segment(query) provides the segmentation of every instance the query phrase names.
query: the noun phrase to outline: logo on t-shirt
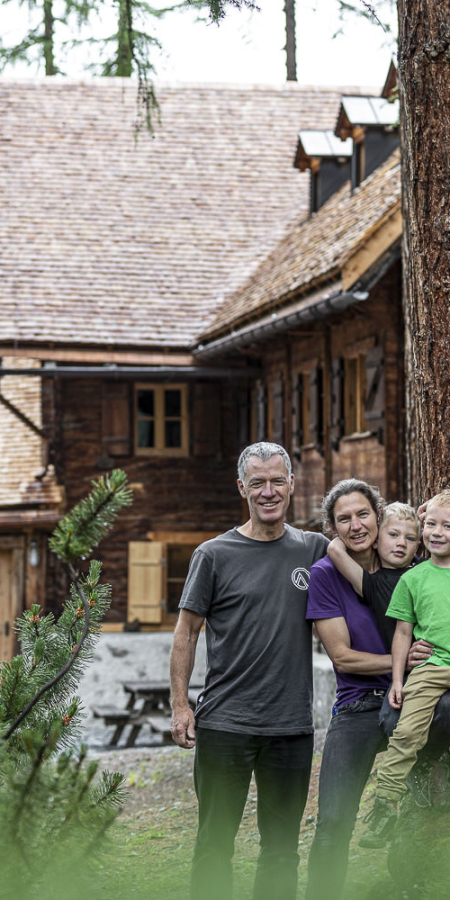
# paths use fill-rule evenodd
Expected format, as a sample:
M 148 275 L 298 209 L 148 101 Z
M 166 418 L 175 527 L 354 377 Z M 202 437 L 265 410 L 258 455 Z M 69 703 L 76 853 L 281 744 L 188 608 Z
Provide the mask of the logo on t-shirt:
M 291 577 L 292 583 L 300 590 L 307 590 L 309 586 L 310 573 L 307 569 L 303 568 L 297 568 L 293 570 Z

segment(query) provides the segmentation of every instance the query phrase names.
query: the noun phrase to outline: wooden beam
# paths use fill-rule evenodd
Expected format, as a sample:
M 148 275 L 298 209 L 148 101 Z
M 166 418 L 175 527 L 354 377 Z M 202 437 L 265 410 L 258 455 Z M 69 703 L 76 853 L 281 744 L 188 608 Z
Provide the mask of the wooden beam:
M 58 362 L 113 363 L 135 365 L 161 365 L 190 366 L 196 363 L 194 356 L 188 353 L 141 352 L 137 351 L 109 351 L 72 349 L 51 349 L 30 345 L 22 345 L 19 349 L 4 343 L 0 343 L 0 356 L 7 357 L 17 357 L 42 360 L 48 360 Z
M 402 218 L 400 207 L 367 239 L 365 243 L 344 265 L 342 271 L 342 282 L 343 290 L 350 290 L 355 284 L 376 261 L 379 257 L 389 249 L 402 234 Z
M 42 429 L 33 422 L 11 402 L 5 398 L 1 393 L 0 395 L 0 403 L 14 415 L 31 430 L 43 439 L 46 439 L 45 435 Z M 18 368 L 18 373 L 21 373 Z M 0 373 L 1 375 L 1 368 Z

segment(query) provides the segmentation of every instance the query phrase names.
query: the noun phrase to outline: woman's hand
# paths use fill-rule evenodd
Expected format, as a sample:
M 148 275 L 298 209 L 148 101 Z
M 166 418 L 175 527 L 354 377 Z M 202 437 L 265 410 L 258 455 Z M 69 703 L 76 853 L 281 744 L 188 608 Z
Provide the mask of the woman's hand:
M 412 644 L 408 654 L 406 668 L 409 672 L 414 667 L 423 663 L 431 656 L 434 650 L 434 646 L 428 642 L 422 639 L 420 639 Z

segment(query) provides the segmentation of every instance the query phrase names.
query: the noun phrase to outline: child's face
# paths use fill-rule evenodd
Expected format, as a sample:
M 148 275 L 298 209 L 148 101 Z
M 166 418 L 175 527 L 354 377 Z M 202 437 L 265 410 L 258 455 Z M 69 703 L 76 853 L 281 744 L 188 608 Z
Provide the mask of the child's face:
M 431 561 L 438 565 L 450 567 L 450 507 L 446 506 L 432 506 L 426 510 L 425 520 L 423 530 L 423 539 L 425 546 L 431 553 Z
M 413 521 L 400 518 L 391 515 L 379 528 L 377 549 L 383 567 L 390 568 L 402 568 L 410 565 L 419 545 L 418 525 Z

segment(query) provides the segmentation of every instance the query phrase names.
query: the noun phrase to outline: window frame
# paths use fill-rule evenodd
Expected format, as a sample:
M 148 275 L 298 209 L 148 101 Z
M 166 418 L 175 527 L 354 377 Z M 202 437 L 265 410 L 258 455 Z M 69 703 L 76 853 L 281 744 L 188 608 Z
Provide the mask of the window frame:
M 135 454 L 141 456 L 152 456 L 177 457 L 189 455 L 189 429 L 188 406 L 188 384 L 183 384 L 138 382 L 134 384 L 133 401 L 134 427 L 134 446 Z M 140 447 L 138 442 L 139 428 L 139 420 L 154 419 L 155 427 L 155 445 L 151 447 Z M 181 416 L 165 416 L 164 402 L 165 392 L 170 390 L 180 391 L 181 399 Z M 140 416 L 138 412 L 138 392 L 143 390 L 154 391 L 154 416 Z M 179 421 L 181 426 L 181 445 L 177 447 L 166 447 L 165 442 L 165 424 L 170 421 Z

